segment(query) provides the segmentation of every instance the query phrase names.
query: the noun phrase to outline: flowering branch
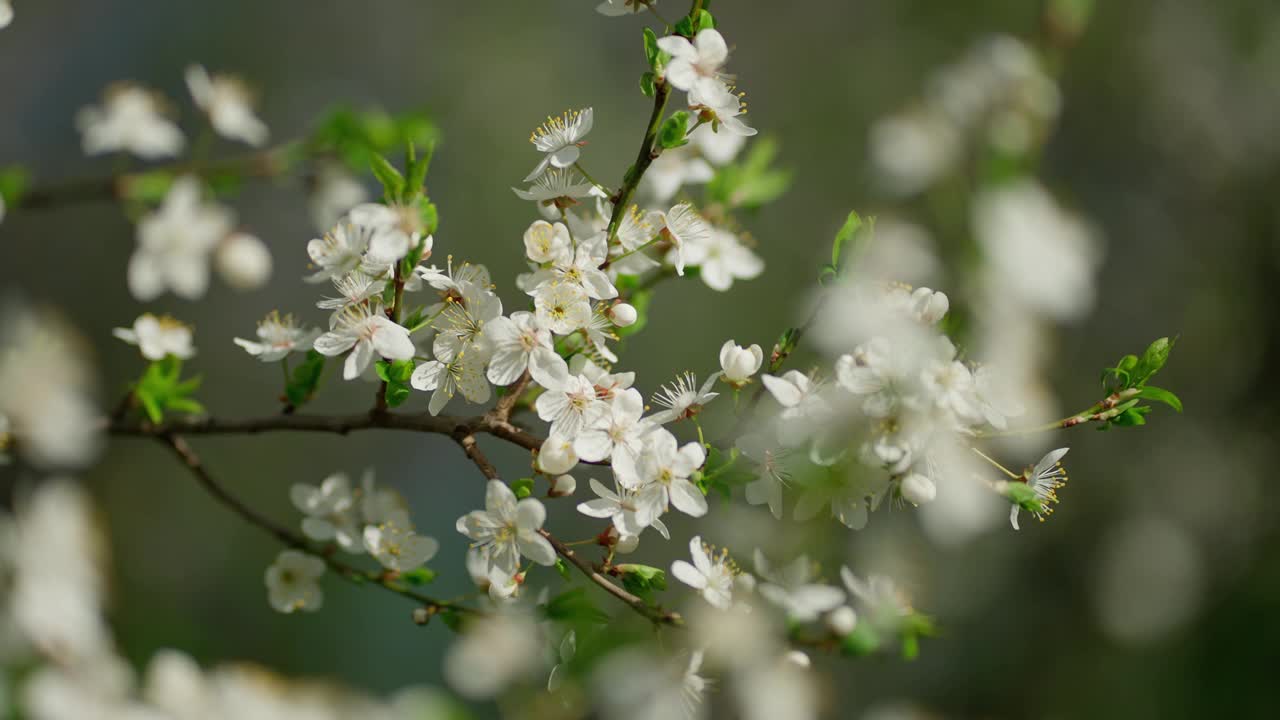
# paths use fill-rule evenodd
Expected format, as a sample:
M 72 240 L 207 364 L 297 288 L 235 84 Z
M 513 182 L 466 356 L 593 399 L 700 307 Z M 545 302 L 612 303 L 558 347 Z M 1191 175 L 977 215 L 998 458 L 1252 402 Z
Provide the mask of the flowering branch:
M 616 585 L 590 564 L 577 555 L 572 549 L 543 529 L 540 534 L 549 541 L 558 554 L 589 578 L 593 582 L 610 594 L 656 624 L 660 624 L 681 627 L 685 624 L 681 614 L 649 605 L 641 598 Z
M 281 526 L 245 504 L 228 491 L 210 475 L 200 458 L 182 436 L 169 432 L 156 435 L 157 439 L 174 453 L 205 490 L 248 522 L 266 531 L 287 546 L 321 558 L 327 567 L 344 578 L 356 584 L 371 584 L 420 603 L 429 616 L 445 612 L 475 613 L 474 609 L 448 602 L 437 600 L 397 584 L 391 576 L 366 572 L 335 559 L 330 552 L 318 551 L 311 543 Z

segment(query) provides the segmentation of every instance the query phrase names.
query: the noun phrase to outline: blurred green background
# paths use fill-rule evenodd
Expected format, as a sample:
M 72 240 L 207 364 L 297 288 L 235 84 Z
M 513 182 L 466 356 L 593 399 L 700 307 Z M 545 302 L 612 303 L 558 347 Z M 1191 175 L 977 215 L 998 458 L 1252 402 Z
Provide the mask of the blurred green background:
M 937 614 L 944 631 L 917 660 L 818 661 L 832 671 L 831 716 L 847 718 L 904 698 L 943 717 L 1274 717 L 1272 678 L 1280 662 L 1280 570 L 1273 468 L 1278 436 L 1273 370 L 1280 361 L 1280 322 L 1274 290 L 1280 277 L 1280 5 L 1264 0 L 1099 1 L 1092 25 L 1067 59 L 1062 78 L 1065 107 L 1042 166 L 1044 183 L 1101 228 L 1108 248 L 1096 311 L 1080 326 L 1063 328 L 1055 350 L 1056 387 L 1067 409 L 1094 402 L 1098 370 L 1162 334 L 1182 336 L 1162 382 L 1182 395 L 1188 413 L 1121 436 L 1080 430 L 1070 436 L 1072 481 L 1054 518 L 1016 534 L 1003 527 L 962 548 L 933 548 L 919 535 L 912 514 L 880 512 L 865 532 L 834 534 L 859 558 L 893 554 L 918 607 Z M 546 115 L 590 105 L 597 114 L 584 162 L 600 178 L 618 178 L 634 154 L 650 104 L 639 92 L 641 20 L 601 18 L 590 0 L 448 3 L 404 0 L 220 2 L 16 2 L 17 20 L 0 35 L 0 164 L 26 164 L 40 184 L 111 172 L 111 160 L 83 158 L 72 119 L 113 80 L 132 79 L 166 92 L 182 109 L 186 129 L 198 122 L 181 80 L 189 62 L 245 76 L 260 92 L 260 111 L 276 139 L 296 137 L 329 105 L 429 110 L 444 134 L 427 183 L 442 216 L 435 252 L 488 264 L 504 300 L 517 301 L 512 281 L 521 264 L 520 235 L 534 214 L 509 191 L 537 160 L 525 138 Z M 623 367 L 640 371 L 645 395 L 681 370 L 711 371 L 724 338 L 767 345 L 791 321 L 846 210 L 882 211 L 865 170 L 867 126 L 916 97 L 930 72 L 991 31 L 1034 37 L 1040 4 L 1028 0 L 760 2 L 717 1 L 714 7 L 755 126 L 782 143 L 781 163 L 797 172 L 794 189 L 777 204 L 747 221 L 769 266 L 765 276 L 718 295 L 695 281 L 668 285 L 656 298 L 649 329 L 627 344 Z M 279 616 L 267 606 L 261 574 L 279 548 L 209 500 L 159 445 L 121 438 L 84 478 L 103 506 L 115 561 L 112 617 L 126 655 L 140 663 L 160 646 L 184 647 L 206 663 L 243 658 L 380 692 L 419 682 L 436 683 L 447 629 L 413 627 L 402 599 L 325 580 L 325 610 L 299 617 Z M 419 527 L 442 540 L 438 596 L 468 590 L 454 518 L 482 502 L 476 471 L 445 438 L 392 433 L 341 438 L 290 435 L 195 439 L 209 466 L 233 489 L 276 518 L 294 523 L 287 486 L 370 466 L 409 497 Z M 107 405 L 140 370 L 135 351 L 109 336 L 141 311 L 123 282 L 134 230 L 116 206 L 104 203 L 57 210 L 12 211 L 0 226 L 0 286 L 61 307 L 95 347 Z M 254 184 L 233 201 L 242 224 L 266 240 L 275 255 L 276 277 L 268 289 L 237 295 L 218 283 L 198 305 L 167 297 L 149 306 L 195 324 L 204 399 L 214 415 L 243 416 L 274 411 L 280 376 L 230 343 L 274 307 L 320 322 L 315 287 L 300 283 L 312 230 L 300 185 Z M 314 409 L 340 411 L 367 406 L 372 387 L 331 381 Z M 552 526 L 580 527 L 569 503 L 551 506 Z M 495 460 L 516 470 L 522 455 L 485 440 Z M 655 564 L 682 548 L 651 543 L 643 551 Z M 965 228 L 938 228 L 940 240 L 963 235 Z

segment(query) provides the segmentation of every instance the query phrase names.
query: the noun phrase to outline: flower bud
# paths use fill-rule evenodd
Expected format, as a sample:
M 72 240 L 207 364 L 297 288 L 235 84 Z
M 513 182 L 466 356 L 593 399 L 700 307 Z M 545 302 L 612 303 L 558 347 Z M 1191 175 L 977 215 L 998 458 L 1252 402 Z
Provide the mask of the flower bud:
M 725 380 L 734 385 L 740 385 L 748 381 L 762 367 L 763 355 L 761 347 L 754 344 L 747 348 L 736 345 L 733 340 L 728 340 L 722 347 L 720 353 L 720 361 Z
M 576 489 L 576 479 L 570 475 L 564 474 L 553 478 L 549 494 L 550 497 L 565 497 L 573 494 Z
M 272 269 L 272 257 L 267 247 L 260 239 L 246 233 L 235 233 L 223 240 L 216 250 L 215 265 L 221 277 L 228 285 L 237 290 L 251 290 L 261 287 L 269 280 Z
M 911 295 L 911 304 L 912 312 L 920 321 L 930 324 L 937 324 L 949 310 L 949 300 L 946 294 L 940 291 L 934 291 L 926 287 L 915 288 Z
M 831 632 L 838 636 L 842 637 L 852 633 L 856 626 L 857 622 L 857 617 L 855 611 L 850 607 L 846 605 L 835 609 L 828 613 L 825 618 L 827 626 Z
M 628 327 L 635 323 L 638 317 L 638 313 L 634 306 L 627 303 L 618 303 L 608 308 L 606 312 L 607 317 L 618 327 Z
M 809 656 L 803 652 L 797 650 L 793 650 L 784 654 L 783 661 L 794 666 L 803 669 L 810 669 L 811 663 Z
M 903 498 L 915 505 L 927 504 L 936 498 L 936 487 L 933 481 L 926 476 L 918 473 L 911 473 L 900 481 L 900 491 Z
M 628 554 L 632 552 L 638 547 L 640 537 L 632 535 L 624 535 L 619 537 L 614 547 L 617 552 L 621 554 Z
M 537 463 L 540 470 L 549 475 L 563 475 L 573 469 L 578 463 L 578 456 L 574 453 L 572 442 L 553 435 L 544 442 L 537 457 Z

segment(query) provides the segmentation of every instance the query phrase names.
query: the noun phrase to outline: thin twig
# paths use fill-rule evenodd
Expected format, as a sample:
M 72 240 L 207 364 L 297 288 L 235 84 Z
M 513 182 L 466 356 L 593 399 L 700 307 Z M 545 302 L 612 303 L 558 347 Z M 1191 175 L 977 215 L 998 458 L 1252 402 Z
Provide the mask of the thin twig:
M 640 614 L 656 624 L 662 624 L 674 626 L 684 626 L 684 620 L 678 612 L 666 611 L 659 607 L 651 606 L 639 597 L 618 586 L 599 572 L 589 563 L 577 555 L 574 550 L 545 530 L 540 530 L 541 535 L 548 540 L 559 555 L 588 577 L 591 581 Z
M 360 584 L 370 584 L 411 599 L 423 606 L 429 615 L 448 611 L 468 613 L 475 612 L 472 608 L 438 600 L 396 584 L 388 577 L 366 572 L 335 559 L 330 552 L 317 549 L 307 540 L 268 518 L 244 503 L 232 494 L 212 477 L 199 457 L 182 436 L 171 433 L 158 435 L 156 439 L 174 452 L 184 466 L 188 468 L 201 486 L 215 498 L 251 524 L 269 533 L 284 545 L 321 558 L 329 568 L 347 580 Z

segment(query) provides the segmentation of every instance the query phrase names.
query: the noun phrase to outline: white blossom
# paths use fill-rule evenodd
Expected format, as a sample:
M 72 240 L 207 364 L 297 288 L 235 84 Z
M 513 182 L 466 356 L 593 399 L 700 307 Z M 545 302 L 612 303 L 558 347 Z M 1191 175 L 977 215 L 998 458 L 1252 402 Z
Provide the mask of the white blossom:
M 764 262 L 752 251 L 744 245 L 736 234 L 719 228 L 710 228 L 709 233 L 692 235 L 687 241 L 683 251 L 684 263 L 700 267 L 700 276 L 704 283 L 713 290 L 724 292 L 731 288 L 735 280 L 749 280 L 758 277 L 764 270 Z
M 567 111 L 560 116 L 550 117 L 531 134 L 530 141 L 541 152 L 546 155 L 523 181 L 529 182 L 541 175 L 549 165 L 556 168 L 567 168 L 575 164 L 579 156 L 583 138 L 592 130 L 593 120 L 593 112 L 590 107 L 579 111 Z
M 357 515 L 356 495 L 352 491 L 349 478 L 344 473 L 335 473 L 324 479 L 318 487 L 300 483 L 294 484 L 290 489 L 290 498 L 295 507 L 305 515 L 301 525 L 303 533 L 309 538 L 321 542 L 335 541 L 344 551 L 358 554 L 363 552 L 361 537 L 361 523 Z
M 483 353 L 463 351 L 446 361 L 436 360 L 427 361 L 417 366 L 410 379 L 413 388 L 424 391 L 433 391 L 428 408 L 432 415 L 437 415 L 459 391 L 471 402 L 479 404 L 487 401 L 491 394 L 491 387 L 485 377 L 485 357 Z
M 466 698 L 483 699 L 495 696 L 517 681 L 531 674 L 543 665 L 541 659 L 542 642 L 537 624 L 529 612 L 518 606 L 504 605 L 499 611 L 481 616 L 474 620 L 447 651 L 444 660 L 444 675 L 450 686 Z
M 658 39 L 658 48 L 672 56 L 665 69 L 664 76 L 667 82 L 678 89 L 695 93 L 701 97 L 713 97 L 725 90 L 725 85 L 720 71 L 728 57 L 728 48 L 721 34 L 714 29 L 708 28 L 699 31 L 692 42 L 684 37 L 673 35 Z
M 1068 452 L 1069 448 L 1059 448 L 1045 454 L 1037 464 L 1022 475 L 1027 485 L 1033 492 L 1040 504 L 1041 510 L 1031 512 L 1039 520 L 1053 513 L 1053 504 L 1059 502 L 1055 491 L 1065 485 L 1068 479 L 1067 474 L 1061 463 L 1061 459 Z M 1018 518 L 1021 506 L 1014 502 L 1010 512 L 1010 523 L 1015 530 L 1019 528 Z
M 657 428 L 645 436 L 642 449 L 634 458 L 628 453 L 622 453 L 614 458 L 615 473 L 620 483 L 637 491 L 635 502 L 637 516 L 641 524 L 647 526 L 667 511 L 669 505 L 673 505 L 682 512 L 694 517 L 700 517 L 706 514 L 708 508 L 705 496 L 688 478 L 705 462 L 705 451 L 699 443 L 692 442 L 680 447 L 674 435 L 662 428 Z
M 276 362 L 285 358 L 293 352 L 309 350 L 320 333 L 315 329 L 298 326 L 292 314 L 282 316 L 276 311 L 272 311 L 259 324 L 256 332 L 257 340 L 248 340 L 236 337 L 233 341 L 251 355 L 263 362 Z
M 699 387 L 696 376 L 690 371 L 678 376 L 673 383 L 663 386 L 657 394 L 652 398 L 653 402 L 668 408 L 650 415 L 649 420 L 658 424 L 664 424 L 696 415 L 704 405 L 720 395 L 710 389 L 719 378 L 721 373 L 714 373 Z
M 644 411 L 643 398 L 636 389 L 627 389 L 614 394 L 605 411 L 601 412 L 576 435 L 573 448 L 580 459 L 590 462 L 599 462 L 608 458 L 619 448 L 634 455 L 639 452 L 644 435 L 654 427 L 653 421 L 640 419 Z
M 523 239 L 527 258 L 532 262 L 541 264 L 551 262 L 567 253 L 571 253 L 571 239 L 569 229 L 562 223 L 552 224 L 544 220 L 537 220 L 524 232 Z
M 140 301 L 154 300 L 168 289 L 187 300 L 198 300 L 206 292 L 209 276 L 209 258 L 214 248 L 231 232 L 234 217 L 230 211 L 216 204 L 203 202 L 203 187 L 199 180 L 191 176 L 183 176 L 173 183 L 159 209 L 147 215 L 139 222 L 137 234 L 138 244 L 128 264 L 128 284 L 131 294 Z
M 784 610 L 790 619 L 799 622 L 812 622 L 828 611 L 832 611 L 845 601 L 845 593 L 841 589 L 813 581 L 817 573 L 816 565 L 805 555 L 801 555 L 783 568 L 773 568 L 763 553 L 758 548 L 754 555 L 756 572 L 762 581 L 757 587 L 757 592 L 768 601 Z
M 541 325 L 534 314 L 526 311 L 518 311 L 507 317 L 496 317 L 486 323 L 483 331 L 492 349 L 487 375 L 488 380 L 499 387 L 513 384 L 526 369 L 537 383 L 546 387 L 553 381 L 549 379 L 564 362 L 554 351 L 549 330 Z
M 713 549 L 703 544 L 700 536 L 695 536 L 689 542 L 692 564 L 682 560 L 675 561 L 671 567 L 672 575 L 687 585 L 694 588 L 712 606 L 725 611 L 731 606 L 736 577 L 739 572 L 724 550 L 715 556 Z
M 417 568 L 429 561 L 436 555 L 439 549 L 439 543 L 433 538 L 418 534 L 404 524 L 390 520 L 381 524 L 365 526 L 363 533 L 364 548 L 387 569 L 397 572 L 406 572 Z
M 389 319 L 381 311 L 381 307 L 375 304 L 348 307 L 338 316 L 332 329 L 318 337 L 315 342 L 316 351 L 330 358 L 351 350 L 344 365 L 344 379 L 351 380 L 362 374 L 369 367 L 375 352 L 386 360 L 407 360 L 413 358 L 416 350 L 407 329 Z
M 608 411 L 608 406 L 598 400 L 594 384 L 583 375 L 567 375 L 566 367 L 566 376 L 548 379 L 553 383 L 535 400 L 535 408 L 540 418 L 550 423 L 550 433 L 567 438 L 577 438 L 584 428 L 593 424 Z
M 296 611 L 315 611 L 320 609 L 323 603 L 323 594 L 317 581 L 324 572 L 325 564 L 320 558 L 295 550 L 285 550 L 278 555 L 275 563 L 268 568 L 265 574 L 265 580 L 268 590 L 269 602 L 273 608 L 282 613 L 292 613 Z
M 147 313 L 138 317 L 131 328 L 114 328 L 113 336 L 131 345 L 138 346 L 144 358 L 155 361 L 160 360 L 170 355 L 180 359 L 187 359 L 195 355 L 192 330 L 189 326 L 169 316 L 157 316 Z
M 663 235 L 672 244 L 668 260 L 675 268 L 678 275 L 683 276 L 687 260 L 686 256 L 687 246 L 696 246 L 710 241 L 712 229 L 689 203 L 681 203 L 671 208 L 666 214 Z
M 104 95 L 102 107 L 92 106 L 82 109 L 77 116 L 76 123 L 81 133 L 84 152 L 91 155 L 120 151 L 130 152 L 144 159 L 154 159 L 177 156 L 186 144 L 180 129 L 165 116 L 165 101 L 161 96 L 137 85 L 123 83 L 109 87 Z
M 490 480 L 487 486 L 485 511 L 477 510 L 459 518 L 456 525 L 458 532 L 470 538 L 482 547 L 489 547 L 491 564 L 508 572 L 515 572 L 519 566 L 519 557 L 523 556 L 541 565 L 552 565 L 555 561 L 555 552 L 549 541 L 539 533 L 546 517 L 545 506 L 536 498 L 526 498 L 517 502 L 514 494 L 502 481 Z
M 210 75 L 201 65 L 193 65 L 187 68 L 185 77 L 188 88 L 196 105 L 206 112 L 214 129 L 224 137 L 242 141 L 253 146 L 260 146 L 267 140 L 268 128 L 254 113 L 248 88 L 237 78 L 225 75 Z
M 727 340 L 721 348 L 719 356 L 723 379 L 732 385 L 738 386 L 750 381 L 751 377 L 755 375 L 761 367 L 763 362 L 763 352 L 759 344 L 753 344 L 747 348 L 738 345 L 732 340 Z
M 592 311 L 588 296 L 577 284 L 562 282 L 550 282 L 538 289 L 534 297 L 536 314 L 539 321 L 557 335 L 567 335 L 589 324 L 592 317 Z
M 542 203 L 548 203 L 562 198 L 575 199 L 587 197 L 595 187 L 573 168 L 559 169 L 550 167 L 534 179 L 531 186 L 526 190 L 511 188 L 520 199 Z
M 236 232 L 223 239 L 216 248 L 214 257 L 216 269 L 224 281 L 235 290 L 250 290 L 262 287 L 270 280 L 273 263 L 271 254 L 265 243 L 255 236 L 241 232 Z
M 576 507 L 580 513 L 592 517 L 610 520 L 621 538 L 638 538 L 646 526 L 640 523 L 636 512 L 635 492 L 616 483 L 612 491 L 594 478 L 589 478 L 589 485 L 598 497 L 581 503 Z M 665 538 L 670 537 L 667 527 L 660 519 L 654 519 L 649 525 Z

